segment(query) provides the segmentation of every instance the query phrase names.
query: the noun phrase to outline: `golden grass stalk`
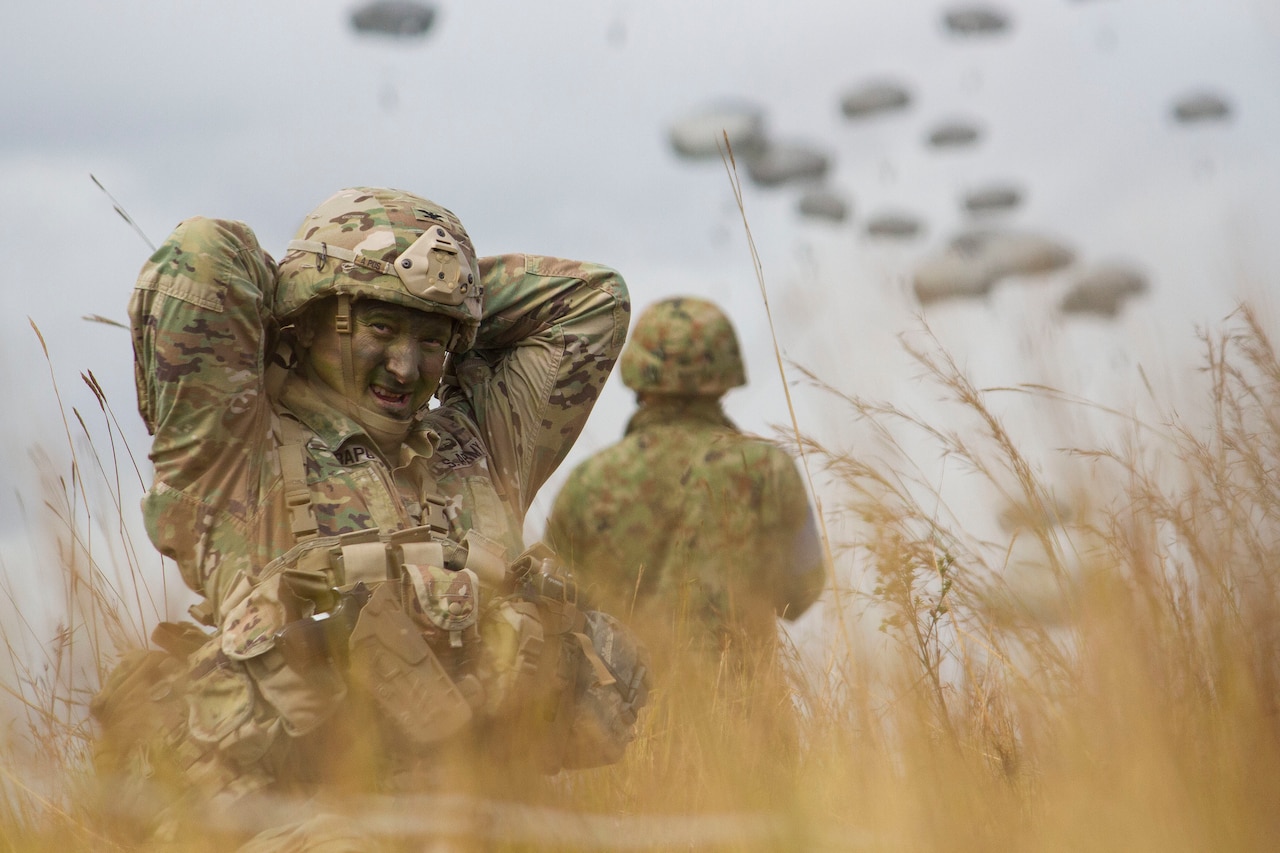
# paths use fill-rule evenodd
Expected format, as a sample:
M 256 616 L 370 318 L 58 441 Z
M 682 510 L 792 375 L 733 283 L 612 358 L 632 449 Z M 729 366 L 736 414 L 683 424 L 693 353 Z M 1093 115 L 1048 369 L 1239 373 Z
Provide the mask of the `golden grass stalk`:
M 875 435 L 874 451 L 833 447 L 795 427 L 798 441 L 824 481 L 829 513 L 857 517 L 856 533 L 833 549 L 843 594 L 828 601 L 840 636 L 829 638 L 822 668 L 801 674 L 796 649 L 763 658 L 746 671 L 730 660 L 667 650 L 637 740 L 621 763 L 516 787 L 486 787 L 502 768 L 457 772 L 462 825 L 431 820 L 430 806 L 411 798 L 352 804 L 359 819 L 415 849 L 444 834 L 462 849 L 900 850 L 1270 850 L 1279 836 L 1280 697 L 1280 499 L 1280 362 L 1259 318 L 1246 307 L 1221 334 L 1205 334 L 1206 424 L 1167 413 L 1162 423 L 1134 424 L 1125 442 L 1097 448 L 1083 435 L 1063 454 L 1088 492 L 1046 480 L 992 406 L 992 396 L 1016 392 L 1062 403 L 1070 396 L 1042 387 L 978 389 L 936 344 L 909 350 L 952 407 L 942 426 L 883 403 L 840 392 L 810 370 L 802 375 Z M 0 849 L 110 848 L 111 816 L 97 813 L 84 785 L 89 737 L 83 707 L 106 665 L 142 635 L 134 626 L 157 618 L 144 593 L 126 594 L 90 555 L 93 528 L 125 537 L 124 525 L 97 525 L 85 477 L 106 481 L 109 513 L 123 514 L 117 444 L 101 454 L 77 412 L 94 464 L 81 466 L 68 419 L 70 479 L 49 472 L 47 509 L 68 590 L 61 630 L 5 689 L 20 703 L 0 763 Z M 1015 533 L 965 529 L 923 460 L 906 455 L 907 435 L 924 436 L 986 493 L 1022 507 Z M 23 665 L 19 622 L 0 625 L 10 656 Z M 864 585 L 845 575 L 851 555 L 870 568 Z M 175 849 L 208 849 L 214 835 L 196 833 Z M 1034 566 L 1013 559 L 1020 540 L 1040 556 Z M 93 665 L 84 666 L 76 636 L 92 641 Z M 1027 572 L 1044 580 L 1039 595 L 1026 594 Z M 676 638 L 698 632 L 675 617 Z M 115 419 L 100 397 L 109 434 Z

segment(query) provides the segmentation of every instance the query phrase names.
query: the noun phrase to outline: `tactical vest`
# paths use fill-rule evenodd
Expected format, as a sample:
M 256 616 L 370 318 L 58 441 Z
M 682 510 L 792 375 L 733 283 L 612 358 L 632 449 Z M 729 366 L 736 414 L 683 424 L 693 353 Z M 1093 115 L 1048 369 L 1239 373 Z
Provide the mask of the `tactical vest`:
M 211 638 L 191 625 L 160 624 L 152 638 L 164 650 L 124 660 L 92 705 L 104 733 L 95 757 L 100 775 L 133 780 L 113 792 L 139 802 L 156 799 L 147 785 L 198 789 L 213 801 L 229 804 L 273 784 L 282 753 L 330 720 L 354 693 L 370 704 L 407 757 L 425 756 L 469 726 L 479 725 L 495 739 L 507 738 L 493 753 L 524 757 L 543 773 L 613 763 L 634 737 L 637 715 L 648 695 L 646 652 L 620 622 L 587 606 L 546 546 L 536 546 L 508 566 L 504 547 L 471 528 L 458 542 L 451 538 L 450 504 L 438 495 L 427 495 L 419 527 L 389 532 L 373 529 L 320 538 L 305 474 L 306 429 L 289 417 L 279 417 L 279 451 L 295 545 L 227 595 L 222 630 Z M 165 761 L 138 762 L 142 755 L 165 755 Z

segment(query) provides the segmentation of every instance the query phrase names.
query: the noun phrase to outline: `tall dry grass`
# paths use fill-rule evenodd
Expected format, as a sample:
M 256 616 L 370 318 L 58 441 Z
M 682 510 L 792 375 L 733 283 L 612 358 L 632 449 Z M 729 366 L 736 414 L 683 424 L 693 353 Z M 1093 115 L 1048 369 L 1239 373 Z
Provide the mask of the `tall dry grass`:
M 830 626 L 823 656 L 784 654 L 744 679 L 719 661 L 674 658 L 659 674 L 637 740 L 619 765 L 561 775 L 525 792 L 505 790 L 498 799 L 468 785 L 464 801 L 378 801 L 377 808 L 412 824 L 410 849 L 424 848 L 432 835 L 450 835 L 462 849 L 945 850 L 1271 850 L 1280 836 L 1280 719 L 1277 715 L 1280 608 L 1276 569 L 1280 554 L 1280 360 L 1259 318 L 1246 308 L 1204 339 L 1205 415 L 1132 424 L 1121 440 L 1094 447 L 1086 435 L 1064 453 L 1081 488 L 1047 482 L 996 413 L 995 395 L 1017 393 L 1062 403 L 1064 396 L 1046 388 L 980 389 L 935 345 L 912 350 L 922 372 L 954 407 L 943 425 L 837 390 L 812 373 L 806 377 L 892 449 L 907 431 L 926 438 L 1017 511 L 1004 532 L 967 530 L 916 459 L 833 447 L 817 436 L 798 435 L 829 515 L 855 516 L 857 534 L 832 546 L 841 589 L 825 601 Z M 129 566 L 143 547 L 123 540 L 107 550 L 124 556 L 124 574 L 99 563 L 104 528 L 126 538 L 128 526 L 86 513 L 91 494 L 107 494 L 105 513 L 125 514 L 135 475 L 121 446 L 92 437 L 85 418 L 73 411 L 66 424 L 72 470 L 47 478 L 46 533 L 58 542 L 63 601 L 60 628 L 35 661 L 18 660 L 20 624 L 4 623 L 4 641 L 20 666 L 4 690 L 19 703 L 0 762 L 0 850 L 110 849 L 109 823 L 85 794 L 89 738 L 84 705 L 115 656 L 134 645 L 165 608 Z M 104 398 L 98 435 L 120 436 Z M 868 566 L 869 584 L 848 584 L 850 563 Z M 472 816 L 460 825 L 442 820 L 448 810 Z M 1015 561 L 1029 543 L 1034 562 Z
M 922 374 L 953 404 L 944 424 L 930 423 L 896 407 L 841 393 L 811 373 L 807 377 L 894 448 L 905 432 L 921 434 L 1016 510 L 1004 535 L 965 530 L 929 477 L 908 458 L 845 452 L 803 435 L 804 450 L 832 480 L 830 513 L 854 513 L 861 522 L 857 539 L 836 545 L 871 569 L 866 589 L 846 589 L 836 621 L 873 620 L 889 644 L 854 643 L 846 650 L 833 630 L 825 668 L 800 685 L 802 749 L 797 763 L 765 747 L 770 729 L 791 724 L 789 710 L 755 709 L 756 719 L 732 714 L 732 695 L 712 679 L 667 684 L 649 717 L 644 737 L 623 763 L 575 789 L 591 806 L 697 815 L 706 810 L 775 817 L 748 837 L 724 833 L 724 849 L 1170 850 L 1267 850 L 1280 838 L 1280 722 L 1277 706 L 1280 426 L 1280 361 L 1257 315 L 1244 307 L 1222 332 L 1204 336 L 1207 420 L 1169 415 L 1159 423 L 1134 423 L 1114 446 L 1065 448 L 1082 488 L 1064 503 L 1062 483 L 1047 483 L 996 414 L 993 397 L 1013 392 L 1060 403 L 1065 396 L 1045 387 L 979 390 L 937 346 L 912 349 Z M 1017 537 L 1031 541 L 1038 562 L 1012 561 Z
M 142 474 L 109 401 L 91 370 L 79 376 L 99 411 L 86 414 L 65 403 L 42 333 L 31 323 L 48 365 L 53 401 L 61 415 L 61 443 L 56 436 L 30 450 L 39 478 L 37 499 L 24 502 L 26 529 L 36 564 L 0 564 L 0 639 L 7 653 L 0 686 L 0 704 L 5 736 L 0 742 L 0 849 L 106 849 L 111 847 L 85 797 L 92 733 L 87 704 L 119 652 L 145 644 L 147 627 L 166 614 L 167 584 L 155 581 L 161 561 L 147 543 L 140 549 L 128 521 L 144 488 Z

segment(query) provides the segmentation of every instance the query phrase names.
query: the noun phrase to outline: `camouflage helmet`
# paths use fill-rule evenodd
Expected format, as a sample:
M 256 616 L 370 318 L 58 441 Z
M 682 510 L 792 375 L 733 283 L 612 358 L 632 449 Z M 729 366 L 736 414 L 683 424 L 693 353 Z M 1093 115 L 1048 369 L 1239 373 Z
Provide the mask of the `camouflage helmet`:
M 458 322 L 449 349 L 456 352 L 471 347 L 481 318 L 483 293 L 474 248 L 460 221 L 451 211 L 416 195 L 395 189 L 358 187 L 340 190 L 311 212 L 302 223 L 279 266 L 280 272 L 271 311 L 281 321 L 295 316 L 317 300 L 336 295 L 376 299 L 429 313 L 444 314 Z
M 678 297 L 659 301 L 644 311 L 636 322 L 620 361 L 621 376 L 625 385 L 635 391 L 667 394 L 719 396 L 730 389 L 746 384 L 745 370 L 736 334 L 728 317 L 712 302 L 690 297 Z

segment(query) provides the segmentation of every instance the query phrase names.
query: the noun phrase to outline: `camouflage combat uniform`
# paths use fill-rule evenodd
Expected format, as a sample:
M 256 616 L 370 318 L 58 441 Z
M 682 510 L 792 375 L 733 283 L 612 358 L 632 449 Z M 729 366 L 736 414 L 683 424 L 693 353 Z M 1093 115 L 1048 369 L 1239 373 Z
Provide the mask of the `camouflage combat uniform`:
M 143 267 L 131 303 L 140 412 L 153 436 L 154 484 L 142 502 L 148 534 L 160 552 L 175 560 L 186 584 L 203 598 L 193 612 L 216 632 L 189 654 L 185 672 L 162 660 L 160 682 L 186 692 L 186 719 L 161 702 L 151 729 L 173 728 L 165 740 L 173 786 L 192 790 L 188 802 L 213 798 L 237 808 L 290 773 L 309 778 L 315 771 L 302 753 L 322 754 L 333 747 L 323 735 L 348 689 L 342 678 L 324 668 L 300 675 L 272 647 L 274 633 L 294 615 L 285 605 L 278 558 L 299 548 L 296 494 L 290 505 L 288 446 L 299 447 L 316 537 L 321 538 L 376 528 L 386 533 L 427 523 L 427 504 L 444 502 L 452 540 L 475 533 L 506 563 L 521 553 L 523 518 L 536 492 L 576 440 L 622 345 L 630 316 L 626 287 L 617 272 L 599 265 L 530 255 L 494 256 L 460 269 L 468 302 L 452 314 L 474 322 L 454 327 L 453 354 L 437 394 L 440 403 L 412 427 L 391 465 L 384 462 L 372 435 L 281 360 L 273 341 L 290 295 L 286 265 L 298 266 L 295 243 L 280 266 L 260 247 L 252 231 L 240 222 L 195 218 L 182 223 Z M 131 735 L 108 757 L 108 772 L 124 777 L 156 775 L 154 746 Z M 401 193 L 386 204 L 409 205 L 428 230 L 444 222 L 470 255 L 470 242 L 451 212 Z M 110 714 L 111 703 L 127 707 L 131 693 L 109 683 L 94 707 L 108 735 L 126 713 Z M 156 669 L 119 668 L 112 681 L 141 681 L 155 695 Z M 368 232 L 372 215 L 358 210 L 333 221 L 345 231 Z M 333 197 L 350 206 L 381 204 L 362 188 Z M 403 719 L 429 727 L 434 708 L 403 708 Z M 341 274 L 358 283 L 374 261 L 341 264 Z M 397 232 L 401 245 L 389 245 L 382 274 L 386 279 L 406 240 Z M 307 270 L 325 269 L 328 243 Z M 413 308 L 422 296 L 393 296 Z
M 181 224 L 141 271 L 131 313 L 146 319 L 135 331 L 136 371 L 143 417 L 153 434 L 154 483 L 142 504 L 148 532 L 159 551 L 175 560 L 188 586 L 211 601 L 215 625 L 224 614 L 224 600 L 240 578 L 247 578 L 294 545 L 278 452 L 280 416 L 297 418 L 310 433 L 305 466 L 322 537 L 369 528 L 398 529 L 418 524 L 424 488 L 440 491 L 456 505 L 459 529 L 475 528 L 506 547 L 508 560 L 521 552 L 523 518 L 535 494 L 577 438 L 623 344 L 629 311 L 625 286 L 616 272 L 601 266 L 538 256 L 512 255 L 483 259 L 484 316 L 474 348 L 456 358 L 439 394 L 441 403 L 407 439 L 396 468 L 388 470 L 357 423 L 330 408 L 292 375 L 274 400 L 266 391 L 268 303 L 277 268 L 245 224 L 196 218 Z
M 716 308 L 700 300 L 674 299 L 656 305 L 639 318 L 622 360 L 623 381 L 641 394 L 641 404 L 628 426 L 623 440 L 576 467 L 557 497 L 548 524 L 547 537 L 589 591 L 614 613 L 631 614 L 645 639 L 656 647 L 674 642 L 714 647 L 768 645 L 777 637 L 776 616 L 795 619 L 814 602 L 824 583 L 822 553 L 804 486 L 791 457 L 770 442 L 741 434 L 724 414 L 719 398 L 724 391 L 746 381 L 732 328 Z M 671 633 L 688 631 L 688 643 Z

